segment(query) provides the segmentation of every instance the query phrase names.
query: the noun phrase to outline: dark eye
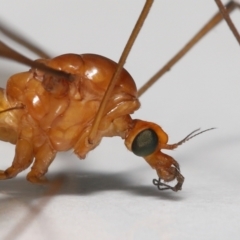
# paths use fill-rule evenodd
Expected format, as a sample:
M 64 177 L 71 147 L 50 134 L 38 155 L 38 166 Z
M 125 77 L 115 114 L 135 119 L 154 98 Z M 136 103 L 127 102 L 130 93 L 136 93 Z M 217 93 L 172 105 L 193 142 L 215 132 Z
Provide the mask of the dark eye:
M 140 156 L 147 156 L 151 154 L 155 151 L 158 144 L 158 137 L 156 133 L 151 129 L 145 129 L 136 136 L 132 144 L 132 151 L 135 155 Z

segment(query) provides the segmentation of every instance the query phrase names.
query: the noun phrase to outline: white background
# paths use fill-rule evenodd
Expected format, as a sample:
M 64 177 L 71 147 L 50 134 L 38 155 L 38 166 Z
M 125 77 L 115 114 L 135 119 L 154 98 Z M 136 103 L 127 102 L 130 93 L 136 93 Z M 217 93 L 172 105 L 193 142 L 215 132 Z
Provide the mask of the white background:
M 226 24 L 222 22 L 195 47 L 192 51 L 145 94 L 141 98 L 142 107 L 133 117 L 158 123 L 169 135 L 170 143 L 177 142 L 190 132 L 198 127 L 207 128 L 217 126 L 216 130 L 206 133 L 192 140 L 173 152 L 166 151 L 180 163 L 182 172 L 186 180 L 181 191 L 177 193 L 168 191 L 160 193 L 152 183 L 157 174 L 140 158 L 127 151 L 122 140 L 117 138 L 105 139 L 100 146 L 88 155 L 86 160 L 81 161 L 71 152 L 59 153 L 49 170 L 48 176 L 51 180 L 61 174 L 65 175 L 65 180 L 60 189 L 54 196 L 42 203 L 46 188 L 32 185 L 25 180 L 28 169 L 14 179 L 0 182 L 0 239 L 11 239 L 8 234 L 12 234 L 12 239 L 125 239 L 129 240 L 158 239 L 239 239 L 240 229 L 240 124 L 240 66 L 240 48 Z M 53 0 L 49 1 L 31 0 L 14 1 L 2 0 L 0 7 L 0 20 L 10 25 L 14 30 L 44 49 L 52 56 L 70 52 L 77 53 L 97 53 L 117 61 L 144 3 L 143 0 L 120 1 L 108 0 L 67 1 Z M 134 78 L 138 88 L 181 48 L 186 42 L 217 10 L 214 0 L 156 0 L 148 18 L 126 63 L 126 68 Z M 10 61 L 0 60 L 1 87 L 5 86 L 9 76 L 17 72 L 28 70 L 28 67 L 16 64 Z M 0 168 L 5 169 L 11 165 L 14 153 L 14 146 L 0 142 Z M 0 38 L 22 53 L 34 59 L 38 57 L 0 35 Z M 236 10 L 232 16 L 240 31 L 240 11 Z M 32 211 L 35 205 L 39 211 Z

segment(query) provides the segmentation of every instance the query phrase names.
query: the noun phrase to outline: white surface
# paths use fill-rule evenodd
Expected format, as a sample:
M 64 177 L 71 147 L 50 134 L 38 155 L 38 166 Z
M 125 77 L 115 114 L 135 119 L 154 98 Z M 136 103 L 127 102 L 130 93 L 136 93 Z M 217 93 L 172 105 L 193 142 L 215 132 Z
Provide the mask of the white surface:
M 15 235 L 12 239 L 98 239 L 152 239 L 179 239 L 239 239 L 240 205 L 240 170 L 240 78 L 240 48 L 224 21 L 207 36 L 180 62 L 141 98 L 142 106 L 134 117 L 159 123 L 169 135 L 171 143 L 176 142 L 198 127 L 207 128 L 217 126 L 217 130 L 204 134 L 192 140 L 173 152 L 167 152 L 180 163 L 182 173 L 186 179 L 182 192 L 159 192 L 151 181 L 157 174 L 140 158 L 127 151 L 122 140 L 117 138 L 105 139 L 98 148 L 89 154 L 86 160 L 80 161 L 71 152 L 59 154 L 50 168 L 48 176 L 52 178 L 61 173 L 67 178 L 61 189 L 45 206 L 41 205 L 42 196 L 47 189 L 29 184 L 25 179 L 27 170 L 14 179 L 0 182 L 0 240 L 11 234 Z M 13 27 L 24 36 L 45 49 L 53 56 L 68 52 L 81 53 L 98 53 L 117 61 L 144 2 L 139 0 L 125 1 L 102 0 L 74 1 L 15 1 L 1 0 L 0 18 Z M 150 77 L 215 13 L 217 8 L 213 0 L 189 1 L 191 0 L 171 1 L 156 0 L 146 22 L 126 64 L 126 68 L 134 78 L 139 88 Z M 14 73 L 29 69 L 6 60 L 0 60 L 1 86 L 4 87 L 9 76 Z M 0 142 L 1 163 L 0 168 L 4 169 L 10 166 L 14 153 L 14 146 Z M 6 39 L 6 42 L 31 58 L 37 57 Z M 236 10 L 232 16 L 240 30 L 240 12 Z M 39 206 L 39 214 L 34 214 L 31 205 Z M 12 234 L 15 229 L 18 233 Z M 18 226 L 23 223 L 23 228 Z

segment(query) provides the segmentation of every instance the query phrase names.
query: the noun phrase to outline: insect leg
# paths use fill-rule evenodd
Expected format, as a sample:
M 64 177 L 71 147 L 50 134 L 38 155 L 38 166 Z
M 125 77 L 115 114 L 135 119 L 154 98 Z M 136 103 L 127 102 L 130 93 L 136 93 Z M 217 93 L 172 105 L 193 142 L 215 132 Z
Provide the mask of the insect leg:
M 29 167 L 33 160 L 33 146 L 31 142 L 29 140 L 25 139 L 19 139 L 16 144 L 15 155 L 14 160 L 11 167 L 10 167 L 4 171 L 0 171 L 0 180 L 11 178 L 15 177 L 18 173 Z
M 237 30 L 230 17 L 228 12 L 225 8 L 221 1 L 222 0 L 215 0 L 216 3 L 219 9 L 228 25 L 230 29 L 234 35 L 239 44 L 240 44 L 240 35 Z M 236 3 L 235 4 L 240 8 L 240 4 Z
M 44 176 L 48 170 L 49 165 L 51 164 L 54 159 L 56 155 L 56 151 L 52 149 L 49 143 L 47 142 L 45 142 L 37 151 L 35 155 L 35 160 L 30 172 L 29 172 L 27 176 L 27 180 L 33 183 L 38 184 L 44 184 L 48 183 L 48 181 Z
M 222 14 L 219 12 L 213 16 L 194 36 L 177 54 L 173 57 L 156 73 L 139 89 L 138 93 L 138 97 L 139 97 L 151 87 L 159 79 L 167 72 L 191 49 L 198 42 L 210 31 L 219 23 L 223 20 Z M 239 5 L 233 1 L 229 1 L 225 6 L 226 9 L 229 13 L 233 11 L 234 9 L 239 8 Z
M 0 42 L 0 56 L 6 58 L 10 59 L 14 61 L 18 62 L 31 67 L 34 68 L 36 68 L 46 72 L 54 76 L 67 79 L 70 81 L 74 80 L 73 79 L 72 75 L 62 71 L 51 68 L 45 65 L 40 62 L 36 61 L 34 61 L 28 58 L 14 50 L 1 41 Z
M 12 40 L 13 40 L 21 45 L 25 47 L 42 58 L 50 58 L 48 54 L 38 47 L 36 46 L 25 38 L 19 34 L 15 34 L 17 33 L 13 30 L 10 30 L 9 26 L 6 26 L 6 24 L 0 23 L 0 31 Z
M 146 18 L 151 7 L 153 3 L 153 0 L 146 0 L 146 2 L 135 26 L 130 36 L 121 56 L 119 60 L 118 65 L 115 72 L 112 77 L 101 103 L 93 123 L 92 126 L 91 131 L 90 131 L 88 140 L 90 144 L 94 144 L 94 138 L 96 137 L 99 125 L 101 121 L 105 108 L 110 97 L 113 89 L 117 81 L 122 70 L 126 60 L 135 41 Z

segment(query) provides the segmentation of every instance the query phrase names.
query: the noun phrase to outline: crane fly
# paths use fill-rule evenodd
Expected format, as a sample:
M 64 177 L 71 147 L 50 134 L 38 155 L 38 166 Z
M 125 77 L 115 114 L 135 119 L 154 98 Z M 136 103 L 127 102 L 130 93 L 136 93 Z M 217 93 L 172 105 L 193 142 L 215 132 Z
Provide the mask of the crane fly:
M 6 90 L 1 89 L 1 140 L 16 144 L 15 156 L 12 166 L 0 172 L 0 179 L 4 180 L 15 177 L 18 173 L 26 169 L 33 164 L 27 178 L 31 183 L 44 184 L 48 182 L 44 176 L 58 151 L 66 151 L 72 149 L 78 157 L 84 159 L 87 153 L 99 145 L 103 137 L 119 136 L 124 139 L 126 147 L 136 155 L 144 158 L 151 167 L 156 170 L 159 179 L 152 182 L 161 190 L 170 189 L 177 192 L 182 189 L 184 178 L 180 171 L 179 164 L 175 159 L 161 151 L 163 149 L 172 150 L 201 133 L 214 129 L 212 128 L 199 132 L 199 129 L 193 131 L 183 139 L 173 144 L 168 144 L 168 136 L 160 126 L 154 123 L 137 119 L 133 119 L 130 115 L 140 107 L 139 97 L 160 77 L 167 71 L 199 40 L 222 20 L 222 15 L 218 13 L 196 34 L 194 38 L 147 83 L 137 91 L 135 83 L 131 76 L 123 67 L 129 53 L 154 1 L 148 0 L 143 9 L 120 58 L 118 64 L 107 58 L 96 54 L 66 54 L 50 59 L 42 59 L 33 61 L 9 47 L 1 41 L 1 56 L 32 67 L 29 72 L 17 74 L 9 78 Z M 226 6 L 228 12 L 234 10 L 238 5 L 230 1 Z M 167 183 L 177 179 L 177 184 L 173 187 Z M 3 26 L 2 31 L 9 35 Z
M 29 210 L 29 214 L 24 216 L 24 218 L 16 224 L 14 224 L 14 226 L 4 239 L 16 239 L 28 227 L 29 230 L 29 223 L 31 223 L 34 217 L 35 218 L 39 213 L 39 212 L 43 210 L 37 207 L 36 208 L 28 206 Z M 155 115 L 157 111 L 158 111 L 162 113 L 161 118 L 161 120 L 154 120 L 160 124 L 161 124 L 162 120 L 164 123 L 164 120 L 162 116 L 167 115 L 165 114 L 169 115 L 169 111 L 170 112 L 175 111 L 171 108 L 171 104 L 170 107 L 163 101 L 166 99 L 168 100 L 166 101 L 171 101 L 171 99 L 162 97 L 165 96 L 162 91 L 159 97 L 160 101 L 159 106 L 155 106 L 155 103 L 154 106 L 154 110 L 151 112 L 155 112 Z M 173 134 L 171 134 L 171 138 L 173 136 L 174 132 L 174 127 L 177 126 L 176 128 L 178 129 L 180 128 L 184 128 L 184 124 L 186 125 L 190 122 L 191 118 L 191 113 L 187 123 L 186 121 L 182 121 L 182 124 L 180 118 L 181 117 L 176 118 L 177 114 L 179 114 L 180 113 L 176 113 L 173 118 L 175 118 L 172 120 L 168 118 L 170 121 L 170 125 L 173 124 L 174 124 L 173 129 Z M 144 100 L 142 105 L 143 105 L 142 109 L 140 109 L 140 111 L 145 108 L 146 104 L 145 103 L 146 97 L 150 99 L 150 98 L 154 98 L 154 95 L 151 95 L 151 90 L 155 91 L 154 90 L 156 89 L 151 88 L 148 92 L 150 91 L 150 95 L 149 93 L 144 94 L 143 97 L 140 98 L 140 100 L 142 99 Z M 50 191 L 50 195 L 55 194 L 57 190 L 58 192 L 59 190 L 59 183 L 53 183 L 51 187 L 55 189 L 54 190 L 50 188 L 46 194 L 47 195 L 48 195 Z M 168 189 L 176 190 L 176 188 L 168 186 L 164 186 L 165 183 L 163 183 L 158 180 L 154 180 L 154 182 L 158 187 L 162 188 L 166 187 Z M 147 68 L 151 68 L 152 63 L 148 64 L 150 63 L 145 63 L 143 68 L 139 67 L 138 68 L 138 72 L 143 72 L 147 71 Z M 40 199 L 40 201 L 38 203 L 42 208 L 45 207 L 49 200 L 47 197 L 47 199 L 43 198 L 44 199 Z M 202 119 L 207 117 L 211 118 L 209 116 L 204 114 L 200 114 L 198 117 L 201 119 L 199 121 L 201 125 L 201 123 Z M 154 119 L 158 119 L 158 117 L 152 118 L 151 117 L 150 111 L 148 111 L 148 116 L 145 117 L 151 120 L 149 121 L 151 121 Z M 17 109 L 13 110 L 14 111 L 18 111 L 18 107 L 20 109 L 22 109 L 23 105 L 19 105 L 12 107 Z M 177 101 L 180 99 L 176 98 L 177 100 L 173 100 L 175 101 L 171 102 L 172 105 L 176 104 L 177 106 Z M 11 204 L 11 210 L 13 210 L 15 216 L 17 211 L 14 210 L 16 210 Z M 112 59 L 117 59 L 120 57 L 118 56 L 114 57 L 109 57 Z M 147 52 L 145 56 L 144 54 L 144 62 L 146 62 L 147 56 L 146 58 Z M 229 85 L 231 81 L 231 75 L 228 80 L 226 79 L 227 82 L 229 79 Z M 185 80 L 181 78 L 182 79 L 178 79 L 179 82 L 181 82 Z M 113 40 L 111 41 L 110 41 L 113 46 L 115 42 Z M 129 64 L 131 61 L 131 54 L 128 62 Z M 133 77 L 136 81 L 136 84 L 138 84 L 138 80 L 136 80 L 137 78 Z M 192 78 L 192 82 L 199 80 L 194 78 L 193 80 Z M 181 107 L 185 108 L 187 106 L 181 103 L 183 106 Z M 164 124 L 164 129 L 167 129 L 166 124 Z M 74 222 L 78 222 L 79 218 L 79 214 L 77 217 L 77 221 Z M 101 52 L 101 55 L 108 56 L 108 54 L 102 54 Z M 44 223 L 48 226 L 45 221 L 46 219 L 45 217 L 44 219 Z M 76 227 L 72 221 L 71 224 L 71 225 Z M 191 104 L 191 99 L 190 101 L 186 103 L 189 104 Z M 87 35 L 91 35 L 91 30 L 89 34 L 85 33 Z M 111 33 L 111 31 L 110 30 L 107 35 L 111 35 L 109 32 Z M 161 41 L 157 44 L 161 45 L 162 44 Z M 197 151 L 193 154 L 198 154 L 198 151 Z M 59 233 L 59 227 L 57 230 L 57 233 Z M 173 93 L 169 93 L 168 96 L 168 97 Z M 5 227 L 1 230 L 4 232 Z M 155 70 L 150 70 L 154 73 Z M 52 229 L 54 229 L 54 226 L 51 226 Z M 61 34 L 63 34 L 64 36 L 64 34 L 61 30 Z M 114 32 L 112 35 L 116 34 L 118 34 Z M 193 115 L 193 117 L 193 122 L 195 119 Z M 39 43 L 40 42 L 42 41 L 38 39 Z M 138 65 L 136 64 L 138 63 L 134 62 L 135 65 Z M 173 99 L 176 97 L 174 94 Z M 82 234 L 82 230 L 80 227 L 81 231 L 81 235 Z M 203 18 L 203 14 L 200 15 L 202 15 L 201 18 Z M 158 31 L 160 29 L 158 29 L 154 31 Z M 150 38 L 152 38 L 152 35 L 150 35 Z M 218 41 L 219 42 L 221 42 L 222 39 Z M 97 45 L 97 43 L 94 43 L 94 45 Z M 159 66 L 159 63 L 155 64 Z M 210 73 L 206 73 L 207 76 Z M 55 219 L 56 222 L 59 219 Z M 136 42 L 137 45 L 138 41 L 138 39 Z M 232 59 L 229 59 L 229 63 L 231 60 Z M 153 7 L 152 11 L 154 9 L 154 5 Z M 53 33 L 50 33 L 50 37 L 51 35 Z M 61 42 L 61 44 L 65 44 L 62 42 Z M 140 55 L 142 58 L 142 53 Z M 195 88 L 193 88 L 196 90 L 199 90 Z M 181 94 L 186 94 L 185 92 Z M 12 112 L 12 110 L 10 111 L 9 109 L 9 112 Z M 27 19 L 28 22 L 30 20 L 28 19 Z M 220 52 L 224 49 L 221 49 Z M 68 52 L 72 52 L 70 51 L 65 51 Z M 203 146 L 206 147 L 206 144 Z M 79 203 L 79 199 L 78 198 L 78 203 Z M 78 211 L 79 211 L 79 209 L 75 210 Z M 151 13 L 150 11 L 150 15 L 151 17 Z M 61 15 L 61 17 L 63 16 L 65 15 Z M 143 30 L 144 32 L 144 28 L 143 26 Z M 176 41 L 179 39 L 175 39 Z M 158 49 L 154 51 L 158 51 Z M 28 56 L 29 55 L 25 54 L 23 55 L 27 55 Z M 171 73 L 172 74 L 174 71 L 171 72 Z M 160 88 L 164 88 L 163 86 Z M 35 237 L 35 233 L 34 231 L 34 235 Z M 72 36 L 68 37 L 71 38 Z M 78 27 L 81 28 L 81 26 Z M 161 28 L 160 25 L 159 28 Z M 164 38 L 164 36 L 161 37 Z M 95 37 L 94 41 L 96 39 Z M 145 46 L 142 47 L 145 48 Z M 111 49 L 110 49 L 111 51 L 113 50 Z M 118 61 L 116 60 L 115 60 L 116 62 Z M 132 71 L 129 72 L 132 73 Z M 163 80 L 162 84 L 164 82 Z M 161 108 L 162 106 L 163 108 L 163 109 Z M 17 188 L 16 186 L 15 190 Z M 75 204 L 78 205 L 80 205 L 79 204 Z M 4 216 L 4 214 L 1 215 Z M 95 229 L 94 229 L 95 231 L 97 230 Z M 170 10 L 169 13 L 171 12 Z M 22 52 L 24 51 L 19 51 Z M 134 55 L 134 50 L 133 53 Z M 162 90 L 165 91 L 167 90 Z M 156 112 L 155 110 L 156 107 Z M 181 113 L 182 115 L 182 110 Z M 181 219 L 182 221 L 182 216 Z M 29 14 L 28 17 L 29 18 Z M 180 125 L 179 123 L 180 121 Z

